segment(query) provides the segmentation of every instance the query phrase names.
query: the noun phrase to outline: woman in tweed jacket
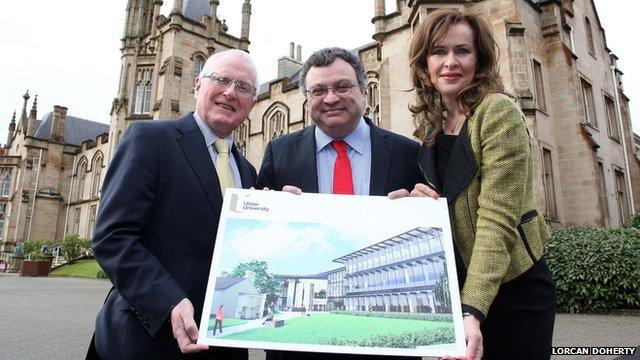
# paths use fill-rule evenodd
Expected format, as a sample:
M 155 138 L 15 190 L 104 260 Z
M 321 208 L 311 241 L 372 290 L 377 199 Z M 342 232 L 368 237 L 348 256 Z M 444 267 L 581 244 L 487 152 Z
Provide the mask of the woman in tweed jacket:
M 414 187 L 411 196 L 445 196 L 448 200 L 460 281 L 468 359 L 549 359 L 555 312 L 555 288 L 542 255 L 544 245 L 551 236 L 542 216 L 538 213 L 532 183 L 532 151 L 524 117 L 515 103 L 504 94 L 497 66 L 498 51 L 489 25 L 477 15 L 450 9 L 432 12 L 415 31 L 410 48 L 411 75 L 416 94 L 411 109 L 415 116 L 417 128 L 416 133 L 424 142 L 417 162 L 425 182 Z

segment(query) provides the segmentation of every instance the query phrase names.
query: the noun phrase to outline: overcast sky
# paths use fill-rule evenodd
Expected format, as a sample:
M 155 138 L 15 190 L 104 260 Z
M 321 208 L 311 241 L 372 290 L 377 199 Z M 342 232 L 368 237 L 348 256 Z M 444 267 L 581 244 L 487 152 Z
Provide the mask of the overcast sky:
M 23 102 L 22 96 L 28 88 L 31 95 L 28 114 L 34 95 L 38 93 L 38 118 L 52 110 L 54 104 L 69 107 L 68 114 L 100 122 L 108 122 L 111 103 L 116 94 L 120 68 L 120 44 L 124 23 L 126 0 L 97 1 L 77 0 L 52 1 L 48 0 L 3 1 L 3 19 L 0 23 L 1 42 L 3 51 L 0 57 L 0 143 L 6 143 L 6 130 L 14 110 L 19 118 Z M 371 22 L 374 0 L 331 0 L 313 1 L 291 0 L 252 0 L 252 12 L 249 50 L 256 61 L 261 83 L 273 79 L 277 72 L 277 58 L 288 54 L 290 41 L 302 45 L 303 61 L 314 50 L 327 46 L 354 48 L 372 42 L 373 26 Z M 638 20 L 634 18 L 640 6 L 632 0 L 595 0 L 601 23 L 605 30 L 609 48 L 620 58 L 619 67 L 624 74 L 623 80 L 626 95 L 631 99 L 631 114 L 636 132 L 640 132 L 640 52 L 638 45 L 632 45 L 634 33 L 630 29 Z M 239 36 L 240 30 L 241 0 L 221 0 L 218 15 L 226 20 L 231 34 Z M 162 10 L 165 15 L 171 10 L 173 0 L 165 0 Z M 388 1 L 387 12 L 393 11 L 394 1 Z

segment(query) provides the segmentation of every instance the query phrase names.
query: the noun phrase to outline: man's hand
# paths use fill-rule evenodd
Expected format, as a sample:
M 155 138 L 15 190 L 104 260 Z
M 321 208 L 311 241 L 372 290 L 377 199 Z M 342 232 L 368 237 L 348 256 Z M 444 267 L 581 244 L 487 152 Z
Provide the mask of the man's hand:
M 193 353 L 208 350 L 208 345 L 195 343 L 198 337 L 198 330 L 194 318 L 194 309 L 191 302 L 186 298 L 184 298 L 175 306 L 171 312 L 170 319 L 174 338 L 177 340 L 179 347 L 182 353 Z
M 299 188 L 295 186 L 291 185 L 285 185 L 282 190 L 282 191 L 291 193 L 297 195 L 298 195 L 302 194 L 302 190 Z
M 417 183 L 414 187 L 414 189 L 410 192 L 404 189 L 401 189 L 390 192 L 387 196 L 391 199 L 401 198 L 409 196 L 414 197 L 430 197 L 434 199 L 434 200 L 438 200 L 440 196 L 437 192 L 426 185 L 421 183 Z

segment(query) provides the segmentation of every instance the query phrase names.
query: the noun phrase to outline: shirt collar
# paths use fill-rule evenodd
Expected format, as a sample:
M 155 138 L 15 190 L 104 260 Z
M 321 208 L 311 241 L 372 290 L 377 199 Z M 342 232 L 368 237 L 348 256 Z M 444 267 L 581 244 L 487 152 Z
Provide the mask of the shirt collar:
M 361 117 L 359 123 L 353 131 L 343 139 L 347 144 L 359 154 L 363 153 L 368 140 L 370 139 L 370 133 L 369 128 L 363 117 Z M 325 134 L 320 128 L 316 126 L 315 129 L 316 153 L 318 153 L 322 150 L 334 140 L 333 138 Z
M 207 147 L 210 147 L 215 141 L 219 139 L 219 137 L 201 118 L 194 110 L 193 115 L 195 120 L 198 127 L 202 133 L 204 137 Z M 233 143 L 233 133 L 225 138 L 230 148 Z

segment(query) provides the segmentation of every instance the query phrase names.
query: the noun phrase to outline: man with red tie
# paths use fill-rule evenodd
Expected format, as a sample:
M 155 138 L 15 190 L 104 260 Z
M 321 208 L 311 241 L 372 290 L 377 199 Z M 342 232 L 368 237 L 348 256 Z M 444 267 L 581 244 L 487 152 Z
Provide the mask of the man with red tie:
M 299 77 L 299 87 L 307 99 L 308 111 L 314 125 L 297 132 L 279 137 L 268 143 L 257 180 L 257 187 L 297 192 L 345 194 L 386 196 L 389 192 L 403 188 L 410 191 L 418 179 L 415 163 L 419 147 L 417 142 L 378 127 L 363 115 L 366 104 L 366 77 L 363 65 L 357 56 L 343 48 L 325 48 L 314 53 L 304 64 Z M 377 357 L 352 355 L 335 355 L 315 353 L 299 353 L 279 351 L 267 351 L 267 360 L 304 359 L 373 359 Z

